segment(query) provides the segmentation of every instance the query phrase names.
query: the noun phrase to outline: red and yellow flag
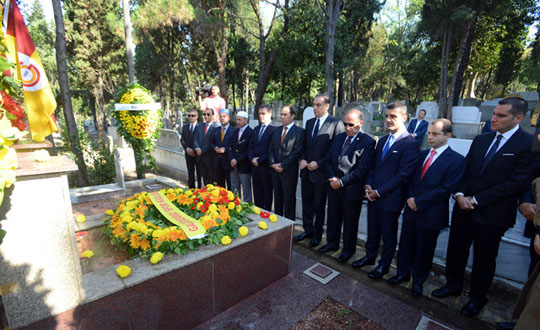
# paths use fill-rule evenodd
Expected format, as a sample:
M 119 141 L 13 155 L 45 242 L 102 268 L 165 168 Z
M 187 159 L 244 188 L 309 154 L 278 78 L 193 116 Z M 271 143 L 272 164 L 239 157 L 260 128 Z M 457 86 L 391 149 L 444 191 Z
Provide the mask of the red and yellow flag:
M 56 131 L 57 127 L 52 115 L 57 105 L 39 56 L 26 26 L 23 18 L 15 1 L 6 0 L 4 11 L 4 22 L 7 17 L 7 23 L 5 33 L 6 41 L 8 48 L 8 57 L 10 61 L 17 64 L 17 74 L 19 79 L 23 82 L 26 110 L 27 115 L 33 140 L 38 141 L 43 141 L 45 137 Z

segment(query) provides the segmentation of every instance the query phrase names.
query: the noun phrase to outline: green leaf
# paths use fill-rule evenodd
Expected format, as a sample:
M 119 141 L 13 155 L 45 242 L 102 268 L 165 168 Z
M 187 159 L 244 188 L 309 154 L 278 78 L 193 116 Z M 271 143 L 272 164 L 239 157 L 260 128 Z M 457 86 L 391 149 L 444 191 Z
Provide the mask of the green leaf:
M 174 250 L 175 253 L 177 254 L 181 254 L 182 252 L 180 248 L 178 247 L 177 246 Z
M 6 235 L 6 231 L 4 230 L 0 230 L 0 244 L 2 244 L 3 240 Z

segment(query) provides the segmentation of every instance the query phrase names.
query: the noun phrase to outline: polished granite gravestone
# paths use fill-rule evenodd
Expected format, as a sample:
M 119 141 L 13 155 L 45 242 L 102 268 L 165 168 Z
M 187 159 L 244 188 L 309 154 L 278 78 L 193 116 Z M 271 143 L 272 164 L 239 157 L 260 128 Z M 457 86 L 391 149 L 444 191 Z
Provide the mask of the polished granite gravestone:
M 74 235 L 74 230 L 67 178 L 67 173 L 78 169 L 73 161 L 64 156 L 54 156 L 47 162 L 39 163 L 34 161 L 32 151 L 50 145 L 29 143 L 22 146 L 17 146 L 18 167 L 16 171 L 17 180 L 10 196 L 5 196 L 2 207 L 2 225 L 7 234 L 0 248 L 0 285 L 11 286 L 11 290 L 1 293 L 11 330 L 20 328 L 44 318 L 60 313 L 78 306 L 84 299 L 81 270 Z
M 45 329 L 57 327 L 71 329 L 159 329 L 164 328 L 189 329 L 205 321 L 288 274 L 290 270 L 293 222 L 279 216 L 276 223 L 267 222 L 268 230 L 258 229 L 258 222 L 263 219 L 251 213 L 248 225 L 249 231 L 247 237 L 239 237 L 226 246 L 203 246 L 194 251 L 189 251 L 186 256 L 166 255 L 159 264 L 153 265 L 146 259 L 140 258 L 123 262 L 132 269 L 131 276 L 121 280 L 115 273 L 117 265 L 108 266 L 82 275 L 86 299 L 77 307 L 31 325 L 27 329 Z

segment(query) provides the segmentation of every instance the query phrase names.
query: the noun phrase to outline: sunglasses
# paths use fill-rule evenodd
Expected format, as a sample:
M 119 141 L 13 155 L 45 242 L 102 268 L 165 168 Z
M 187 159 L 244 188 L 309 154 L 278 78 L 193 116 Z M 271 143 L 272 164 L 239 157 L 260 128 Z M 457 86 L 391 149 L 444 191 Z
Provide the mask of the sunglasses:
M 209 113 L 205 113 L 204 116 L 210 116 L 213 115 Z
M 196 117 L 199 115 L 191 114 L 189 115 L 187 116 L 189 117 Z
M 353 127 L 357 125 L 353 123 L 348 123 L 344 122 L 344 125 L 347 127 Z

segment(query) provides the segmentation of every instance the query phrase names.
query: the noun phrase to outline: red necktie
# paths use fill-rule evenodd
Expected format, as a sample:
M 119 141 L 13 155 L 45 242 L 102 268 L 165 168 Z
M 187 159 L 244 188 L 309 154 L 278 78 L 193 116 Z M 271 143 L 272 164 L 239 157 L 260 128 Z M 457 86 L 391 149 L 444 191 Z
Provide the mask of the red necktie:
M 421 180 L 425 174 L 430 166 L 433 160 L 435 153 L 436 155 L 436 150 L 432 150 L 430 156 L 424 164 L 422 169 L 421 176 Z
M 203 137 L 204 136 L 205 137 L 207 132 L 208 126 L 208 124 L 205 124 L 205 129 Z
M 281 143 L 282 145 L 285 138 L 287 131 L 287 126 L 284 126 L 283 129 L 283 133 L 281 139 Z

